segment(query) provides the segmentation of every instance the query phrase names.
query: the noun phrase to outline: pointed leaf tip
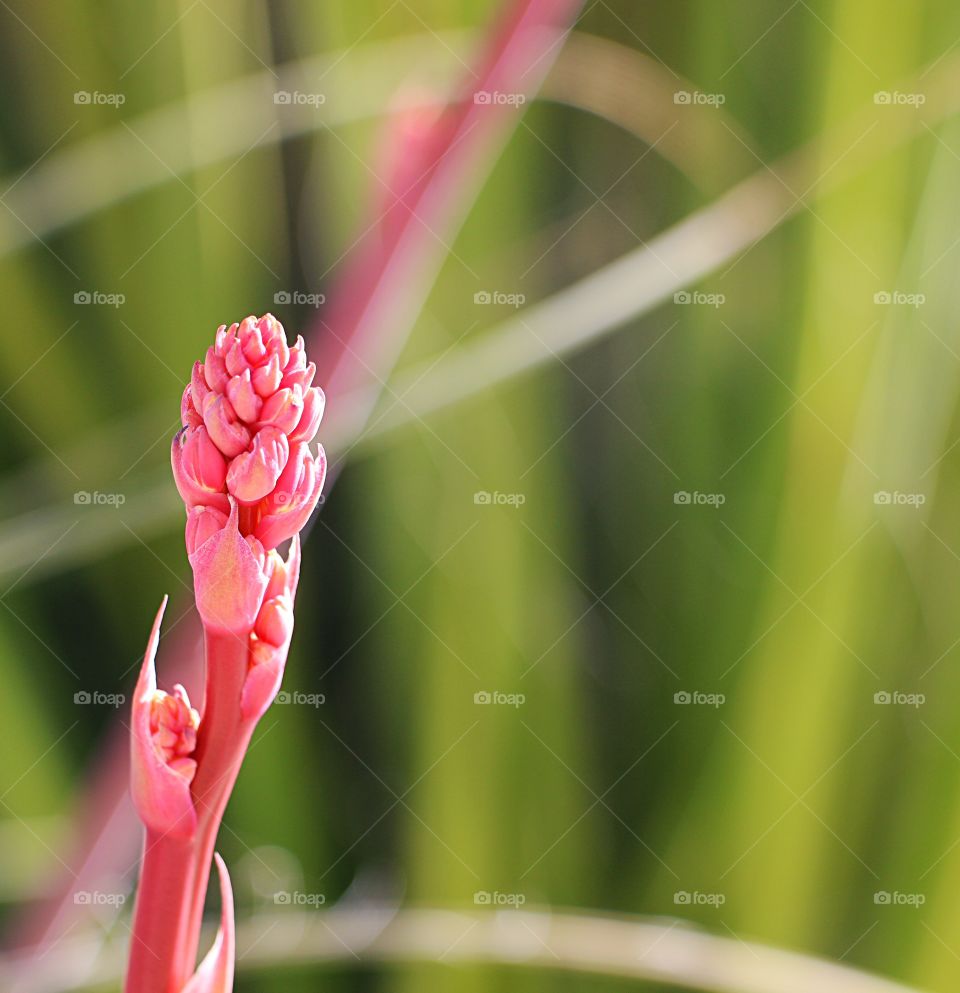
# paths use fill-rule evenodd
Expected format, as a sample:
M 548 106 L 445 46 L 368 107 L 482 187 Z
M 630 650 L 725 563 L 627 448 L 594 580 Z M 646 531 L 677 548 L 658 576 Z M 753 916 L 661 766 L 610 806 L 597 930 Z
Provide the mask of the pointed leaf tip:
M 219 854 L 215 852 L 214 857 L 219 877 L 221 897 L 221 924 L 213 945 L 195 973 L 183 989 L 182 993 L 231 993 L 233 986 L 235 959 L 235 930 L 233 894 L 229 874 L 223 861 Z

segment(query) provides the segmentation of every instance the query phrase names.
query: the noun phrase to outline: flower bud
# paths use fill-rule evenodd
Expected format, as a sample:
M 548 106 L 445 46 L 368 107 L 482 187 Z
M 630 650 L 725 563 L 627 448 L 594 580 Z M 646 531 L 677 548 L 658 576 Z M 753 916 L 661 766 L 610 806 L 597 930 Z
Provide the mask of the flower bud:
M 275 647 L 279 647 L 289 643 L 293 629 L 293 610 L 285 597 L 275 597 L 264 601 L 256 621 L 254 632 L 258 639 Z
M 280 389 L 264 402 L 261 412 L 259 423 L 263 425 L 273 425 L 286 434 L 292 432 L 299 422 L 303 409 L 303 398 L 299 386 L 288 389 Z
M 256 393 L 262 398 L 270 397 L 280 386 L 282 381 L 282 373 L 279 356 L 273 354 L 267 363 L 254 369 L 251 374 L 253 387 Z
M 215 347 L 209 347 L 203 365 L 204 379 L 210 389 L 222 393 L 229 378 L 223 358 L 216 352 Z M 221 326 L 218 337 L 223 330 Z
M 182 686 L 177 686 L 173 694 L 167 694 L 156 687 L 155 659 L 161 621 L 167 601 L 165 597 L 155 619 L 132 703 L 131 768 L 131 790 L 135 806 L 143 823 L 154 832 L 175 837 L 191 837 L 196 830 L 197 816 L 190 793 L 190 785 L 197 765 L 193 756 L 199 719 Z
M 306 523 L 318 503 L 326 469 L 326 461 L 323 449 L 319 448 L 316 457 L 311 456 L 307 444 L 298 444 L 292 453 L 273 491 L 261 504 L 262 516 L 255 526 L 254 532 L 265 548 L 273 548 L 300 531 Z
M 227 489 L 242 505 L 254 505 L 270 494 L 275 487 L 287 463 L 289 455 L 289 442 L 286 434 L 276 427 L 266 426 L 254 436 L 250 451 L 238 455 L 232 462 L 226 476 Z
M 179 493 L 188 507 L 203 505 L 214 507 L 226 511 L 228 507 L 226 496 L 223 492 L 227 474 L 227 463 L 219 449 L 210 438 L 206 429 L 202 424 L 198 427 L 188 428 L 173 438 L 171 454 L 171 459 L 174 477 Z
M 226 388 L 226 394 L 232 406 L 239 417 L 248 422 L 258 421 L 263 403 L 262 399 L 254 390 L 251 378 L 251 372 L 248 367 L 240 374 L 232 377 L 228 382 Z
M 203 424 L 202 418 L 197 410 L 192 398 L 194 391 L 192 385 L 188 385 L 184 390 L 181 400 L 181 422 L 184 428 L 194 428 Z
M 312 362 L 305 365 L 300 360 L 294 367 L 293 357 L 281 379 L 281 386 L 291 388 L 297 384 L 304 392 L 311 386 L 316 373 L 316 365 Z
M 239 421 L 228 399 L 224 396 L 211 392 L 204 398 L 201 413 L 209 435 L 226 458 L 232 458 L 244 451 L 250 441 L 250 433 L 247 427 Z
M 290 444 L 301 442 L 307 443 L 311 442 L 316 434 L 324 411 L 325 396 L 318 386 L 306 390 L 303 401 L 303 409 L 296 428 L 289 435 Z

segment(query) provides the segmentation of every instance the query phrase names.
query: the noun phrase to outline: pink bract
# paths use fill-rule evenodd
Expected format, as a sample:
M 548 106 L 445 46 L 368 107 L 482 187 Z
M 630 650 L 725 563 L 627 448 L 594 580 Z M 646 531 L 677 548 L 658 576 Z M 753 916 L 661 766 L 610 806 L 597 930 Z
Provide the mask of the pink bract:
M 182 687 L 177 687 L 174 694 L 167 694 L 157 688 L 154 660 L 159 639 L 159 629 L 167 601 L 165 597 L 154 621 L 132 705 L 131 766 L 131 791 L 136 808 L 144 824 L 154 831 L 173 837 L 190 837 L 196 829 L 197 815 L 190 793 L 190 785 L 196 766 L 193 756 L 199 719 Z

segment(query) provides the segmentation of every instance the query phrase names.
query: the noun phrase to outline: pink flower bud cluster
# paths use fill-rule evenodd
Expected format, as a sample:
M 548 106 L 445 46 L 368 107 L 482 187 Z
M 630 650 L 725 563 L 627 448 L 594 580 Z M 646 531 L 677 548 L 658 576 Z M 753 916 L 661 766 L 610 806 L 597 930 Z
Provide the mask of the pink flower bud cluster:
M 191 705 L 183 685 L 176 684 L 172 695 L 157 689 L 149 702 L 149 726 L 153 743 L 166 765 L 189 783 L 193 780 L 196 769 L 196 762 L 193 756 L 196 746 L 199 714 Z
M 171 455 L 175 480 L 188 511 L 186 541 L 189 555 L 226 525 L 233 499 L 239 507 L 239 532 L 258 558 L 300 531 L 318 503 L 327 464 L 322 448 L 312 455 L 309 446 L 318 429 L 325 404 L 321 388 L 312 385 L 317 367 L 307 362 L 302 337 L 289 347 L 282 325 L 270 314 L 259 319 L 249 316 L 240 323 L 220 327 L 203 363 L 197 361 L 181 404 L 183 430 L 175 438 Z

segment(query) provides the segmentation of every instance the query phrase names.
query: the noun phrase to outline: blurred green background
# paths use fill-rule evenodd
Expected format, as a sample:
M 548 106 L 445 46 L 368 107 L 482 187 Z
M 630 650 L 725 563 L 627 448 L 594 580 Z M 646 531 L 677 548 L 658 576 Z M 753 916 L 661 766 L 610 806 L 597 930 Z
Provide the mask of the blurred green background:
M 399 366 L 449 359 L 513 314 L 516 294 L 531 305 L 629 252 L 641 251 L 660 232 L 753 175 L 733 217 L 774 229 L 746 252 L 735 249 L 735 226 L 684 233 L 681 254 L 713 253 L 710 277 L 688 284 L 662 265 L 665 302 L 556 359 L 546 337 L 539 367 L 420 418 L 431 397 L 416 388 L 383 402 L 407 424 L 352 447 L 307 544 L 286 686 L 293 702 L 267 713 L 231 804 L 220 848 L 234 870 L 240 911 L 276 912 L 274 891 L 322 894 L 327 908 L 359 891 L 408 904 L 475 909 L 478 892 L 569 908 L 683 918 L 715 933 L 819 954 L 941 992 L 960 978 L 959 514 L 960 282 L 960 131 L 955 120 L 960 10 L 951 3 L 757 2 L 749 5 L 588 3 L 538 102 L 528 108 L 449 253 Z M 329 294 L 349 244 L 369 219 L 390 101 L 412 86 L 447 88 L 461 76 L 496 8 L 491 2 L 78 4 L 34 5 L 2 3 L 0 285 L 4 302 L 0 556 L 0 721 L 7 731 L 0 767 L 0 893 L 12 931 L 75 859 L 76 804 L 118 713 L 108 704 L 76 705 L 75 693 L 129 693 L 155 606 L 166 591 L 182 604 L 190 579 L 167 453 L 183 386 L 218 324 L 272 310 L 293 335 L 317 322 L 311 294 Z M 239 973 L 238 990 L 613 990 L 638 984 L 492 966 L 362 966 L 344 962 L 264 979 Z M 301 89 L 327 98 L 290 116 L 248 102 L 244 78 L 279 87 L 278 65 L 304 65 Z M 75 504 L 77 492 L 122 495 L 121 506 Z M 521 702 L 477 703 L 476 693 L 522 694 Z M 508 503 L 477 503 L 482 492 L 514 495 Z

